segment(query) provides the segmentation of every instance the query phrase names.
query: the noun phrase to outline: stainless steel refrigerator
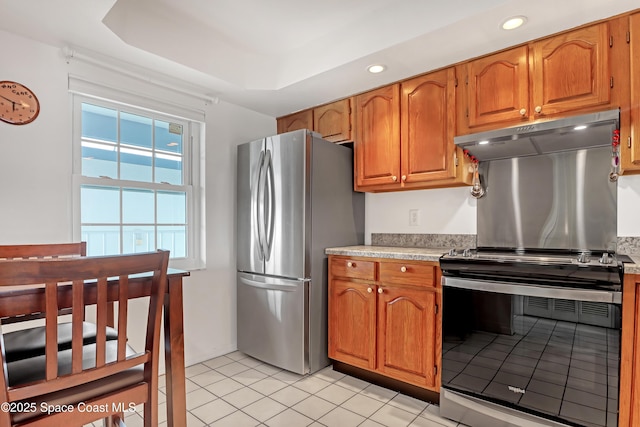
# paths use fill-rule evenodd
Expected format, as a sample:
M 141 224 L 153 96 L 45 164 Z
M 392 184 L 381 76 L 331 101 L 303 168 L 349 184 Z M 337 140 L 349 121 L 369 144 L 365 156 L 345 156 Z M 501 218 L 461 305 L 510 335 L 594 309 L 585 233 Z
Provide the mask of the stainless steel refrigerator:
M 364 195 L 353 191 L 353 158 L 351 149 L 324 140 L 310 130 L 299 130 L 239 145 L 237 151 L 237 334 L 238 350 L 267 363 L 301 374 L 317 371 L 329 364 L 327 353 L 327 258 L 324 252 L 326 247 L 362 244 L 364 239 Z

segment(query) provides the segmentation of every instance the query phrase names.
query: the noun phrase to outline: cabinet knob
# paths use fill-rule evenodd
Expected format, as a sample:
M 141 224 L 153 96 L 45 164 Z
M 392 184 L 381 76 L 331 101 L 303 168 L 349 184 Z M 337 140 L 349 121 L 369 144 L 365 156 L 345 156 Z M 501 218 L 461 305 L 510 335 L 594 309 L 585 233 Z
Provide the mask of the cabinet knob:
M 372 293 L 373 291 L 371 287 L 368 287 L 367 290 L 368 293 Z
M 383 289 L 381 288 L 382 287 L 378 288 L 378 293 L 381 294 L 383 293 Z
M 534 110 L 536 114 L 540 114 L 542 110 L 542 107 L 540 106 L 536 106 Z
M 527 112 L 528 111 L 524 108 L 523 108 L 519 110 L 519 112 L 521 116 L 525 116 Z
M 347 267 L 351 268 L 352 267 L 355 265 L 350 261 L 348 262 L 347 263 Z
M 403 182 L 406 181 L 407 177 L 406 175 L 402 175 L 401 179 Z
M 405 272 L 407 271 L 407 268 L 404 266 L 403 265 L 400 269 L 400 271 L 404 273 Z
M 397 176 L 393 175 L 395 176 L 392 176 L 392 180 L 395 182 L 397 181 Z

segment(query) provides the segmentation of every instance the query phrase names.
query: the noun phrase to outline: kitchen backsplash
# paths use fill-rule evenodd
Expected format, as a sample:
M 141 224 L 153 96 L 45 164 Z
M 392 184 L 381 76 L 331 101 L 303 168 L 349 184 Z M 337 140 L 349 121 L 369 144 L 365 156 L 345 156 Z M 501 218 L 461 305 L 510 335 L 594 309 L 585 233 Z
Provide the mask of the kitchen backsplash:
M 408 247 L 441 248 L 476 248 L 476 234 L 411 234 L 389 233 L 371 233 L 371 244 L 377 246 Z
M 629 255 L 640 255 L 640 237 L 617 237 L 617 253 Z
M 371 233 L 371 245 L 379 246 L 402 247 L 446 248 L 476 248 L 476 235 L 472 234 L 413 234 L 391 233 Z M 624 236 L 617 238 L 617 253 L 631 255 L 640 255 L 640 236 Z

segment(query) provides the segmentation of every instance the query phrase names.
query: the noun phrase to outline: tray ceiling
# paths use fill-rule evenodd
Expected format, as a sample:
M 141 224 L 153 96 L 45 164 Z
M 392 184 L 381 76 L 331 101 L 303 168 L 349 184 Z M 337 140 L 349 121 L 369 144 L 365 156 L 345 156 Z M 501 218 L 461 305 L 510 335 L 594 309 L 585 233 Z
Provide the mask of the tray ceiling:
M 177 79 L 197 91 L 273 116 L 278 116 L 356 93 L 581 24 L 614 15 L 638 7 L 637 0 L 539 0 L 535 2 L 516 0 L 327 0 L 319 1 L 295 0 L 66 0 L 62 9 L 59 2 L 23 2 L 0 0 L 0 29 L 95 57 L 112 60 L 121 67 L 148 68 L 162 80 Z M 529 21 L 521 28 L 508 33 L 499 26 L 506 17 L 525 14 Z M 386 64 L 388 70 L 378 75 L 367 74 L 366 67 L 374 63 Z

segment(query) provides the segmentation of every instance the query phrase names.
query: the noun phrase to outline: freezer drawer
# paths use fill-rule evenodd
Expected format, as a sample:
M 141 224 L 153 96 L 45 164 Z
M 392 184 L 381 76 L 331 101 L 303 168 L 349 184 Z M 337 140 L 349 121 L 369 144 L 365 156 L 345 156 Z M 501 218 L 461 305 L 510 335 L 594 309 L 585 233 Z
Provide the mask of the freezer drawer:
M 308 306 L 309 282 L 276 278 L 244 273 L 237 273 L 237 322 L 238 350 L 267 363 L 301 374 L 309 373 L 308 358 Z

